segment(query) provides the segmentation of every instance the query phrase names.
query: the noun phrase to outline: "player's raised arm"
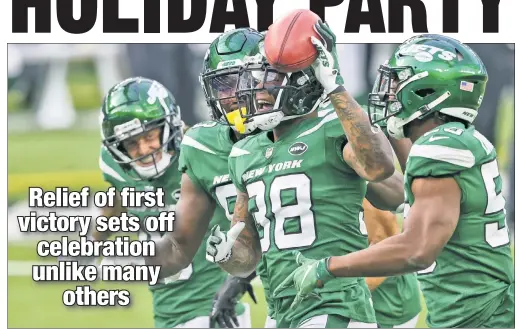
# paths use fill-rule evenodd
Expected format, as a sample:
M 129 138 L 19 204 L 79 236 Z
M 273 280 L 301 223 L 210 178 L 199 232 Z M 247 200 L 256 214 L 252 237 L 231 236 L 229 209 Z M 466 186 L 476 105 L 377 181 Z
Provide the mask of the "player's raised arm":
M 161 239 L 156 242 L 156 255 L 153 257 L 146 258 L 146 265 L 161 265 L 160 278 L 164 278 L 176 274 L 190 264 L 202 242 L 215 208 L 215 204 L 208 194 L 198 186 L 192 182 L 188 175 L 183 173 L 181 183 L 181 197 L 176 205 L 175 228 L 173 232 L 167 232 Z
M 340 74 L 335 43 L 335 36 L 328 25 L 319 21 L 314 27 L 321 37 L 321 41 L 311 36 L 311 40 L 317 49 L 318 55 L 316 61 L 312 64 L 316 77 L 323 86 L 325 91 L 329 96 L 331 102 L 336 111 L 348 141 L 343 151 L 344 160 L 356 171 L 358 175 L 369 181 L 379 181 L 389 177 L 393 174 L 394 168 L 392 151 L 389 142 L 383 133 L 373 128 L 367 115 L 356 101 L 345 89 L 343 85 L 343 79 Z
M 255 226 L 254 221 L 248 210 L 248 204 L 249 198 L 248 194 L 237 190 L 237 197 L 231 227 L 229 231 L 224 233 L 219 230 L 219 226 L 215 226 L 211 232 L 211 236 L 207 239 L 206 257 L 209 261 L 217 263 L 223 269 L 234 276 L 241 277 L 248 277 L 255 269 L 261 257 L 261 247 L 258 233 Z

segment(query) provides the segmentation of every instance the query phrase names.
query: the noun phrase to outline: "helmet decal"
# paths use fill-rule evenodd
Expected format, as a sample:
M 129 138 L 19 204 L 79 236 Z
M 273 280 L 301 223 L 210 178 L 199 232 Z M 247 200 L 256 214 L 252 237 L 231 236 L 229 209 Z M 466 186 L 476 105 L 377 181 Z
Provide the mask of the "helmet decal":
M 133 77 L 125 80 L 115 85 L 109 90 L 104 99 L 100 115 L 102 142 L 113 158 L 131 179 L 138 180 L 148 180 L 156 178 L 162 175 L 178 157 L 183 133 L 180 109 L 174 97 L 163 85 L 156 81 L 140 77 Z M 148 154 L 140 155 L 135 158 L 127 148 L 127 143 L 141 135 L 155 130 L 159 128 L 159 147 Z
M 485 66 L 475 52 L 463 43 L 449 37 L 439 35 L 427 34 L 409 39 L 398 47 L 387 62 L 379 67 L 377 78 L 368 97 L 368 113 L 372 124 L 387 125 L 389 133 L 400 138 L 404 135 L 404 126 L 416 119 L 422 119 L 436 112 L 440 112 L 446 115 L 471 123 L 475 119 L 485 91 L 488 78 Z

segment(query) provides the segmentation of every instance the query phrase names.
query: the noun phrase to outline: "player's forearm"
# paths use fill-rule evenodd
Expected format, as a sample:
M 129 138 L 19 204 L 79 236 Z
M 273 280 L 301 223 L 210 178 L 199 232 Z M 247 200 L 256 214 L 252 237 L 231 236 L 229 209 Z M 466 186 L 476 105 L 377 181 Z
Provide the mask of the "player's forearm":
M 161 266 L 159 278 L 166 278 L 179 272 L 188 266 L 192 260 L 184 249 L 185 249 L 176 239 L 169 234 L 165 234 L 163 237 L 155 242 L 156 254 L 152 257 L 145 257 L 145 261 L 146 265 Z
M 367 188 L 366 197 L 377 209 L 393 211 L 397 209 L 404 201 L 404 184 L 403 175 L 396 170 L 392 176 L 380 182 L 369 182 Z
M 366 249 L 343 256 L 334 256 L 329 259 L 328 268 L 332 274 L 338 277 L 377 277 L 398 275 L 422 270 L 431 265 L 425 256 L 419 252 L 423 249 L 410 239 L 407 233 L 402 233 L 386 239 Z
M 259 261 L 261 256 L 261 251 L 255 250 L 255 248 L 238 239 L 233 247 L 231 256 L 229 260 L 223 263 L 219 263 L 219 266 L 224 270 L 230 274 L 237 277 L 246 278 L 250 276 L 254 272 Z
M 256 229 L 254 220 L 248 210 L 248 204 L 249 198 L 248 194 L 238 190 L 231 227 L 241 222 L 245 223 L 245 227 L 241 231 L 234 244 L 231 251 L 231 255 L 230 259 L 223 263 L 219 263 L 220 267 L 227 272 L 234 276 L 245 278 L 252 274 L 256 270 L 256 266 L 261 258 L 261 246 L 258 233 Z
M 357 164 L 361 167 L 370 181 L 378 181 L 390 177 L 394 171 L 393 157 L 391 147 L 387 139 L 384 134 L 380 132 L 374 133 L 368 117 L 361 107 L 349 93 L 345 90 L 330 94 L 330 99 L 335 109 L 349 143 L 353 150 Z

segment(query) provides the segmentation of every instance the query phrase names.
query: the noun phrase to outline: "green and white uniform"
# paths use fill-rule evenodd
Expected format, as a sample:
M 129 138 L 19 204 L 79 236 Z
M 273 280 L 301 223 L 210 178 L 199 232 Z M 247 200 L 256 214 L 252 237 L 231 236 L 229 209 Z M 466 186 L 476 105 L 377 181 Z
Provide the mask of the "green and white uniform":
M 427 324 L 431 327 L 514 327 L 514 277 L 510 246 L 510 240 L 505 218 L 505 201 L 502 194 L 502 181 L 498 168 L 495 147 L 471 125 L 468 129 L 462 123 L 450 122 L 430 131 L 415 142 L 410 151 L 405 177 L 406 207 L 404 217 L 415 200 L 411 188 L 413 179 L 423 177 L 454 177 L 462 193 L 459 222 L 452 236 L 434 263 L 428 268 L 419 272 L 418 276 L 428 309 Z
M 205 242 L 197 252 L 191 264 L 181 272 L 178 281 L 148 287 L 152 294 L 154 319 L 155 327 L 168 328 L 177 326 L 201 316 L 207 317 L 211 314 L 213 298 L 227 276 L 214 264 L 207 262 L 205 258 Z M 166 209 L 134 208 L 128 208 L 128 214 L 139 217 L 142 222 L 149 216 L 158 216 L 161 211 L 173 211 L 180 195 L 180 173 L 177 169 L 176 162 L 172 164 L 163 175 L 151 181 L 144 181 L 140 182 L 130 179 L 117 163 L 113 159 L 104 146 L 101 151 L 100 165 L 105 180 L 119 191 L 124 187 L 135 187 L 136 191 L 144 191 L 159 188 L 164 188 Z M 143 224 L 141 224 L 140 240 L 158 239 L 163 234 L 146 232 Z
M 215 200 L 217 204 L 209 228 L 219 224 L 222 230 L 229 230 L 237 194 L 236 189 L 229 177 L 228 170 L 228 156 L 232 148 L 233 142 L 231 138 L 232 131 L 230 127 L 214 121 L 207 121 L 196 124 L 186 132 L 181 145 L 181 150 L 178 167 L 180 171 L 187 174 L 193 183 L 203 190 Z M 210 267 L 215 269 L 214 277 L 219 277 L 222 281 L 226 278 L 227 274 L 218 267 L 218 265 L 208 262 L 204 260 Z M 244 304 L 239 303 L 237 307 L 237 314 L 244 313 Z M 205 258 L 205 239 L 203 244 Z M 268 296 L 267 290 L 264 295 Z
M 378 325 L 384 328 L 396 327 L 407 323 L 417 317 L 422 310 L 420 298 L 420 289 L 415 272 L 404 275 L 387 277 L 372 293 L 372 298 Z
M 335 255 L 343 255 L 366 247 L 366 238 L 361 232 L 361 209 L 366 190 L 366 182 L 355 173 L 342 159 L 342 149 L 346 142 L 345 136 L 335 111 L 323 117 L 309 118 L 297 123 L 276 142 L 270 140 L 271 131 L 248 137 L 235 144 L 229 157 L 229 173 L 236 187 L 250 196 L 249 211 L 253 216 L 261 239 L 261 246 L 270 290 L 274 291 L 287 276 L 298 267 L 291 251 L 299 250 L 307 257 L 315 259 Z M 376 322 L 368 288 L 363 278 L 339 278 L 331 281 L 323 288 L 319 290 L 322 300 L 307 299 L 295 310 L 288 309 L 296 294 L 295 288 L 288 288 L 273 298 L 274 314 L 278 327 L 296 327 L 306 320 L 312 321 L 320 317 L 328 317 L 328 322 L 342 319 L 341 325 L 347 325 L 350 321 L 372 323 Z M 286 316 L 288 311 L 294 311 L 294 317 L 288 320 Z

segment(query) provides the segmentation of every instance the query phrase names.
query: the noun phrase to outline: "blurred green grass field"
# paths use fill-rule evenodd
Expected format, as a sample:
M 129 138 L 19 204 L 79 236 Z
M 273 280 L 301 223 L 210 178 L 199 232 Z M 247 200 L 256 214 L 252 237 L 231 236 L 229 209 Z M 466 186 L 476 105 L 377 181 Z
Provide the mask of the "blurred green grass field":
M 74 290 L 77 285 L 82 285 L 82 283 L 65 283 L 51 282 L 39 283 L 33 282 L 29 275 L 10 275 L 8 279 L 8 327 L 32 327 L 73 328 L 77 327 L 100 328 L 148 328 L 153 327 L 152 305 L 151 296 L 145 284 L 137 283 L 124 283 L 100 282 L 92 285 L 92 289 L 126 289 L 130 291 L 131 297 L 131 305 L 127 307 L 67 307 L 62 304 L 62 292 L 68 289 Z M 39 257 L 36 253 L 35 243 L 22 242 L 24 243 L 10 243 L 8 249 L 8 270 L 13 271 L 20 261 L 31 261 L 35 263 L 53 260 Z M 259 304 L 254 304 L 248 296 L 244 296 L 242 300 L 250 305 L 251 309 L 252 327 L 257 328 L 263 327 L 266 315 L 266 307 L 263 289 L 259 286 L 255 286 L 255 293 Z M 425 312 L 421 313 L 418 327 L 425 327 Z
M 100 131 L 75 131 L 65 130 L 63 131 L 40 131 L 25 133 L 12 133 L 8 135 L 8 196 L 11 201 L 26 198 L 29 186 L 39 186 L 45 189 L 52 189 L 59 186 L 67 186 L 72 189 L 80 189 L 84 186 L 89 186 L 95 191 L 107 186 L 103 181 L 101 172 L 98 166 L 98 162 L 100 151 Z

